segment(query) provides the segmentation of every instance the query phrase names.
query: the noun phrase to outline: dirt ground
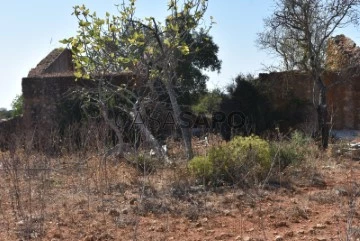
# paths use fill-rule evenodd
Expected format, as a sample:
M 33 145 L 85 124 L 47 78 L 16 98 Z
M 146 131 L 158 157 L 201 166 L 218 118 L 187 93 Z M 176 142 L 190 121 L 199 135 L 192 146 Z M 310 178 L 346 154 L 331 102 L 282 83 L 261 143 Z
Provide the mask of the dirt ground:
M 58 158 L 33 155 L 0 153 L 2 169 L 0 177 L 0 240 L 82 240 L 86 241 L 105 240 L 227 240 L 319 240 L 360 240 L 360 161 L 339 156 L 334 158 L 329 152 L 314 160 L 309 160 L 306 165 L 291 167 L 265 185 L 252 187 L 219 187 L 215 189 L 206 189 L 203 185 L 195 184 L 186 174 L 185 165 L 182 160 L 170 167 L 163 167 L 149 173 L 142 173 L 122 160 L 110 159 L 106 160 L 93 156 L 76 155 Z

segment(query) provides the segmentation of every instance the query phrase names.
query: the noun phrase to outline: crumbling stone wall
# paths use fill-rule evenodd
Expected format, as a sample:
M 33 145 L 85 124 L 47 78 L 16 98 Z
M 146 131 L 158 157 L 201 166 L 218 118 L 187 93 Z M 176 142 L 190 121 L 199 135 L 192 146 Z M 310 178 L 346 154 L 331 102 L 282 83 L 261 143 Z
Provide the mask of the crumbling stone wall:
M 349 68 L 340 72 L 330 72 L 325 74 L 325 80 L 328 87 L 328 91 L 327 95 L 330 114 L 333 119 L 333 129 L 360 129 L 360 67 L 352 67 L 354 68 Z
M 64 118 L 63 104 L 67 99 L 71 91 L 78 88 L 92 88 L 96 86 L 96 82 L 91 80 L 76 80 L 73 73 L 73 69 L 71 51 L 67 49 L 55 49 L 38 64 L 35 68 L 31 69 L 27 77 L 22 79 L 22 89 L 24 101 L 23 126 L 25 130 L 31 130 L 34 134 L 33 139 L 40 145 L 46 144 L 46 141 L 50 143 L 49 138 L 55 138 L 59 130 L 60 120 Z M 129 73 L 122 73 L 108 77 L 114 85 L 127 84 L 134 82 L 134 76 Z M 80 111 L 74 107 L 74 110 L 67 110 L 66 113 L 70 113 L 75 115 L 74 111 Z
M 74 87 L 76 83 L 74 76 L 66 76 L 64 77 L 33 77 L 23 78 L 22 84 L 22 88 L 24 100 L 24 111 L 23 115 L 25 127 L 27 129 L 43 129 L 50 130 L 56 128 L 57 110 L 58 104 L 62 102 L 63 96 L 64 93 Z
M 353 67 L 360 64 L 360 47 L 358 47 L 354 41 L 344 35 L 337 35 L 337 36 L 330 38 L 327 45 L 326 56 L 326 69 L 333 71 L 339 71 L 345 69 L 349 67 Z
M 20 116 L 5 120 L 0 120 L 0 149 L 1 151 L 8 150 L 15 147 L 17 145 L 15 144 L 22 145 L 20 136 L 22 135 L 24 130 L 23 125 L 23 120 L 21 116 Z
M 318 97 L 316 87 L 314 90 L 316 94 L 313 94 L 314 85 L 310 75 L 302 72 L 291 71 L 289 72 L 279 72 L 267 74 L 260 74 L 259 79 L 264 88 L 268 89 L 267 94 L 275 111 L 282 112 L 293 111 L 288 109 L 289 103 L 301 101 L 301 108 L 298 113 L 301 118 L 300 122 L 305 122 L 315 128 L 317 119 L 316 109 L 317 97 Z M 331 119 L 332 128 L 337 129 L 360 129 L 360 68 L 355 67 L 346 69 L 340 72 L 329 71 L 325 73 L 323 77 L 327 87 L 327 101 L 329 109 L 329 116 Z M 295 126 L 297 123 L 289 123 L 290 126 Z
M 22 85 L 24 104 L 24 111 L 23 116 L 25 129 L 30 130 L 34 130 L 37 134 L 36 136 L 43 140 L 52 137 L 53 134 L 59 132 L 59 122 L 63 117 L 60 109 L 70 94 L 70 92 L 78 88 L 92 88 L 97 84 L 91 80 L 78 80 L 76 81 L 74 76 L 47 76 L 39 76 L 23 78 Z M 118 84 L 127 83 L 132 80 L 132 76 L 128 74 L 120 74 L 112 77 L 113 83 Z M 68 111 L 67 112 L 75 115 L 76 113 Z
M 356 46 L 355 42 L 343 35 L 339 35 L 329 39 L 327 48 L 326 59 L 326 68 L 328 71 L 324 74 L 323 78 L 327 88 L 327 99 L 332 127 L 335 129 L 360 129 L 360 47 Z M 268 94 L 275 109 L 281 112 L 286 112 L 286 106 L 296 99 L 300 100 L 306 104 L 306 108 L 299 110 L 301 114 L 310 125 L 316 126 L 316 106 L 318 94 L 310 75 L 297 71 L 291 71 L 289 72 L 284 72 L 265 74 L 260 74 L 261 83 L 269 90 Z M 290 124 L 294 127 L 294 122 Z

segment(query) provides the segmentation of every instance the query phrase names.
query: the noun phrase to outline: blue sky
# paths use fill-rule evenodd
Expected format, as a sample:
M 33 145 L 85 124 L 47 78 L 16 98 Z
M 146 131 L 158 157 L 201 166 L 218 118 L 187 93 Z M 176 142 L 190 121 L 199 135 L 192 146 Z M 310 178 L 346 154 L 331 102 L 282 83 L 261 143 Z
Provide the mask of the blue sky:
M 71 15 L 73 5 L 85 4 L 91 10 L 97 12 L 99 16 L 104 16 L 106 11 L 116 13 L 115 5 L 123 1 L 105 0 L 68 0 L 56 1 L 42 0 L 20 1 L 2 1 L 1 5 L 0 24 L 1 29 L 0 42 L 1 49 L 0 56 L 0 107 L 10 108 L 11 102 L 16 95 L 21 93 L 21 78 L 27 76 L 28 72 L 32 68 L 53 49 L 62 45 L 57 41 L 75 35 L 77 28 L 76 18 Z M 269 65 L 277 62 L 271 55 L 257 48 L 255 42 L 257 35 L 263 28 L 263 19 L 271 14 L 273 1 L 265 0 L 209 0 L 208 17 L 214 16 L 216 23 L 210 33 L 219 47 L 219 57 L 223 62 L 221 73 L 210 73 L 209 87 L 223 87 L 230 83 L 240 73 L 250 73 L 256 75 L 260 72 L 266 72 L 264 65 Z M 167 0 L 137 0 L 137 12 L 139 17 L 152 16 L 162 20 L 166 15 Z M 360 31 L 354 28 L 343 30 L 339 30 L 360 44 Z

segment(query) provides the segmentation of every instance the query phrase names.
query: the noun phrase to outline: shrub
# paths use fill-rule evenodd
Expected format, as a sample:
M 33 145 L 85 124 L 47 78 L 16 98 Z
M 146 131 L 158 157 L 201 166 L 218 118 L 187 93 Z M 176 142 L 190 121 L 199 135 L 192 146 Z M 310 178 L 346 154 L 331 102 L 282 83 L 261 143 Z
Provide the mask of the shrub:
M 312 139 L 306 136 L 301 132 L 296 130 L 297 131 L 292 132 L 291 137 L 291 143 L 299 147 L 304 147 L 309 144 L 310 144 L 311 140 Z
M 282 170 L 292 163 L 297 162 L 300 158 L 296 150 L 292 148 L 292 147 L 289 142 L 283 141 L 282 142 L 274 143 L 271 144 L 271 156 L 272 156 L 276 166 L 281 168 L 280 169 Z
M 231 154 L 234 159 L 242 159 L 245 157 L 245 161 L 251 161 L 259 164 L 266 169 L 271 166 L 270 151 L 270 147 L 268 141 L 264 140 L 257 136 L 251 136 L 247 137 L 236 137 L 229 143 L 229 147 Z
M 213 163 L 208 158 L 201 156 L 196 156 L 198 157 L 194 157 L 189 163 L 189 169 L 191 173 L 197 177 L 202 179 L 207 182 L 208 181 L 210 180 L 211 176 L 213 176 L 213 171 L 214 171 L 213 167 Z
M 232 182 L 232 171 L 234 167 L 234 164 L 228 145 L 223 145 L 225 146 L 214 147 L 209 150 L 208 156 L 207 158 L 212 165 L 213 167 L 213 174 L 211 180 L 212 180 L 212 184 L 217 185 L 224 182 L 228 182 L 226 183 Z
M 217 185 L 221 183 L 235 184 L 236 183 L 250 183 L 255 182 L 264 177 L 264 176 L 269 170 L 271 166 L 270 146 L 268 142 L 256 136 L 252 136 L 248 137 L 237 137 L 225 145 L 212 148 L 209 152 L 208 157 L 197 157 L 191 160 L 189 164 L 190 172 L 198 178 L 209 180 L 213 185 Z
M 276 164 L 280 165 L 280 169 L 285 169 L 288 165 L 300 163 L 305 159 L 309 151 L 309 146 L 311 143 L 311 139 L 306 137 L 304 134 L 298 131 L 296 131 L 291 134 L 291 138 L 288 140 L 283 140 L 279 142 L 273 142 L 271 145 L 271 154 Z

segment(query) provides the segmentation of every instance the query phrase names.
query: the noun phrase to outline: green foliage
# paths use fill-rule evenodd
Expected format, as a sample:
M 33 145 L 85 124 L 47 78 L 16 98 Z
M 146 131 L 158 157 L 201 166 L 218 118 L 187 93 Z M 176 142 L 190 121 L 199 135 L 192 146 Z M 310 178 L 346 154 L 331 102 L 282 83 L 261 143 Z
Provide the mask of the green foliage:
M 239 136 L 234 138 L 229 144 L 229 147 L 234 159 L 238 159 L 241 163 L 243 162 L 250 161 L 260 165 L 262 168 L 266 169 L 270 168 L 271 164 L 270 153 L 270 147 L 268 141 L 264 140 L 257 136 L 253 136 L 243 137 Z
M 225 123 L 222 125 L 221 134 L 225 140 L 229 140 L 236 135 L 240 135 L 259 134 L 272 125 L 271 112 L 271 107 L 266 96 L 262 94 L 259 87 L 256 83 L 256 80 L 250 75 L 239 74 L 234 80 L 234 84 L 228 86 L 227 90 L 230 93 L 224 97 L 220 105 L 220 111 L 229 114 L 235 112 L 241 112 L 245 118 L 239 121 L 244 123 L 239 123 L 239 128 L 233 128 Z
M 12 102 L 11 107 L 12 105 L 12 116 L 14 117 L 19 116 L 23 114 L 23 109 L 24 103 L 23 96 L 21 95 L 17 95 Z
M 0 120 L 3 119 L 8 119 L 12 117 L 12 111 L 10 110 L 5 109 L 7 108 L 0 108 Z
M 61 40 L 60 42 L 69 46 L 72 50 L 75 66 L 75 77 L 80 78 L 88 78 L 126 71 L 131 71 L 140 78 L 144 77 L 152 81 L 159 80 L 164 83 L 172 82 L 181 105 L 190 105 L 196 102 L 201 94 L 206 91 L 206 82 L 209 78 L 200 70 L 205 69 L 213 71 L 219 71 L 221 67 L 221 61 L 217 58 L 218 47 L 208 33 L 211 27 L 213 20 L 208 28 L 201 28 L 207 6 L 207 1 L 186 0 L 181 3 L 177 1 L 170 1 L 167 18 L 162 22 L 155 20 L 152 16 L 141 19 L 136 18 L 136 1 L 130 0 L 118 6 L 119 14 L 112 16 L 108 12 L 104 18 L 99 17 L 83 5 L 75 5 L 73 14 L 78 20 L 79 27 L 76 36 Z M 172 75 L 169 80 L 169 72 L 177 75 Z M 120 95 L 125 91 L 118 89 Z
M 197 104 L 192 106 L 192 111 L 198 114 L 201 113 L 205 113 L 210 114 L 214 112 L 219 110 L 221 101 L 222 101 L 222 97 L 220 91 L 217 89 L 216 89 L 211 92 L 207 93 L 201 97 Z
M 312 148 L 309 148 L 312 143 L 311 139 L 307 137 L 302 133 L 298 131 L 295 131 L 291 134 L 291 138 L 288 140 L 283 140 L 276 142 L 271 142 L 271 155 L 275 161 L 275 165 L 279 165 L 281 170 L 290 165 L 298 164 L 305 160 L 305 159 L 310 152 Z
M 200 28 L 200 31 L 195 31 L 189 32 L 186 36 L 185 41 L 189 47 L 190 54 L 181 56 L 181 60 L 178 62 L 178 66 L 176 72 L 179 77 L 179 88 L 176 89 L 179 94 L 179 102 L 184 105 L 192 105 L 198 101 L 203 95 L 206 95 L 206 81 L 208 80 L 208 76 L 203 73 L 202 69 L 213 71 L 220 71 L 221 67 L 221 62 L 218 58 L 218 46 L 214 42 L 212 37 L 204 30 Z
M 291 143 L 296 146 L 303 148 L 306 148 L 306 145 L 310 144 L 312 141 L 313 140 L 309 137 L 305 136 L 305 134 L 301 132 L 296 130 L 297 131 L 292 132 L 291 137 Z
M 201 180 L 208 180 L 210 184 L 215 185 L 226 183 L 230 184 L 245 183 L 249 184 L 257 182 L 264 178 L 268 171 L 270 170 L 271 164 L 270 146 L 268 142 L 256 136 L 242 137 L 238 136 L 225 145 L 212 148 L 207 157 L 196 157 L 189 162 L 189 168 L 192 174 Z
M 203 178 L 205 181 L 209 181 L 214 171 L 213 167 L 213 163 L 207 158 L 202 156 L 199 156 L 195 157 L 188 163 L 190 172 L 194 174 L 195 176 Z
M 78 30 L 76 36 L 62 40 L 61 43 L 66 44 L 71 48 L 72 52 L 75 71 L 74 75 L 78 79 L 94 79 L 98 81 L 100 88 L 90 91 L 97 107 L 102 108 L 101 114 L 112 129 L 116 129 L 118 139 L 123 137 L 117 126 L 111 124 L 113 120 L 111 115 L 107 115 L 105 102 L 112 97 L 122 101 L 116 102 L 116 108 L 132 116 L 135 110 L 143 109 L 149 99 L 163 101 L 159 96 L 166 95 L 166 101 L 170 100 L 175 116 L 174 121 L 180 126 L 180 108 L 179 103 L 185 104 L 175 97 L 181 90 L 191 95 L 200 87 L 204 91 L 206 77 L 201 73 L 201 69 L 219 70 L 220 62 L 217 58 L 217 47 L 208 35 L 212 22 L 209 27 L 203 29 L 204 17 L 208 4 L 207 0 L 187 0 L 181 1 L 171 0 L 168 6 L 168 15 L 164 21 L 158 21 L 153 16 L 142 19 L 136 18 L 136 0 L 127 0 L 118 5 L 118 13 L 112 17 L 108 12 L 104 18 L 100 18 L 83 5 L 74 7 L 73 15 L 78 19 Z M 108 77 L 126 71 L 133 80 L 120 86 L 114 85 Z M 188 156 L 192 156 L 191 145 L 191 138 L 182 131 Z M 197 77 L 201 78 L 201 84 L 193 80 Z M 152 137 L 150 142 L 156 142 Z M 207 52 L 210 48 L 213 51 Z M 185 69 L 190 71 L 181 71 Z
M 95 12 L 91 13 L 89 9 L 84 6 L 75 5 L 73 14 L 78 20 L 79 27 L 77 36 L 61 40 L 61 43 L 69 45 L 73 53 L 75 68 L 75 75 L 79 78 L 88 78 L 94 75 L 114 73 L 126 70 L 134 70 L 140 67 L 147 67 L 139 71 L 148 71 L 151 79 L 160 79 L 168 81 L 164 77 L 168 74 L 165 70 L 169 68 L 175 70 L 181 63 L 190 62 L 194 67 L 220 69 L 220 61 L 216 59 L 217 47 L 210 41 L 211 45 L 198 43 L 207 35 L 207 31 L 196 32 L 207 8 L 207 1 L 186 0 L 181 6 L 177 1 L 172 1 L 168 8 L 169 14 L 164 23 L 157 21 L 152 17 L 141 19 L 135 17 L 136 5 L 134 0 L 130 0 L 118 6 L 119 14 L 112 16 L 108 12 L 104 18 L 99 18 Z M 204 50 L 208 50 L 208 47 L 212 47 L 213 51 L 207 54 L 209 60 L 196 58 L 196 54 L 201 52 L 204 57 Z M 209 61 L 212 53 L 213 62 Z M 197 44 L 192 43 L 197 40 Z

